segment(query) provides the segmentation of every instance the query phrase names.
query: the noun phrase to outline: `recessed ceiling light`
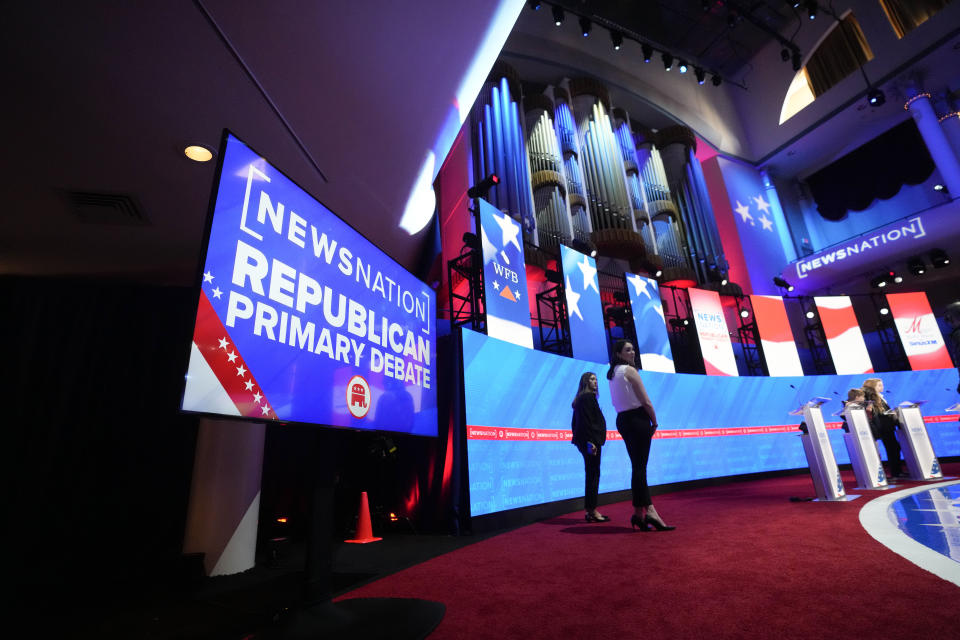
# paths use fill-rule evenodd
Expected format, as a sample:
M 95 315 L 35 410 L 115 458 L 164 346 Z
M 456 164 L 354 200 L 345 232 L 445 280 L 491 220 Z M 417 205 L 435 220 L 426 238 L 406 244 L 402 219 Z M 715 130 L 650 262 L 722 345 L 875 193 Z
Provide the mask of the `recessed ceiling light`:
M 190 159 L 197 162 L 207 162 L 213 159 L 214 155 L 213 150 L 201 145 L 190 145 L 184 148 L 184 152 L 185 156 Z

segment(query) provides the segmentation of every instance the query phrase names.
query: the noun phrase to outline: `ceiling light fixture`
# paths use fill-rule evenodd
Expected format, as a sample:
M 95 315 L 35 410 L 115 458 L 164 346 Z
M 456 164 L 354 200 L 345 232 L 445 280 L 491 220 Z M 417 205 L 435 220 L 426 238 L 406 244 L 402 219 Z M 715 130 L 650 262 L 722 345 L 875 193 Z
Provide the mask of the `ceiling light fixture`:
M 722 82 L 722 78 L 721 76 L 717 74 L 713 74 L 711 81 L 712 85 L 716 87 L 720 86 Z
M 645 63 L 648 63 L 652 60 L 653 50 L 652 46 L 646 43 L 642 43 L 641 46 L 643 57 Z
M 886 102 L 886 97 L 884 92 L 878 88 L 872 87 L 868 85 L 867 98 L 870 105 L 874 107 L 882 106 Z
M 207 162 L 213 159 L 215 153 L 209 148 L 202 145 L 190 145 L 185 147 L 183 152 L 186 157 L 196 162 Z
M 585 17 L 580 17 L 579 22 L 583 37 L 588 37 L 591 30 L 592 25 L 590 20 Z
M 705 72 L 703 68 L 699 67 L 695 67 L 695 74 L 697 81 L 699 85 L 703 85 L 705 82 Z
M 950 264 L 950 259 L 944 250 L 940 249 L 933 249 L 930 253 L 930 258 L 932 263 L 935 268 L 942 268 Z
M 565 15 L 563 8 L 556 6 L 552 6 L 552 13 L 554 21 L 555 26 L 559 27 L 564 21 Z
M 665 71 L 669 72 L 672 68 L 674 58 L 671 54 L 667 53 L 662 53 L 662 59 L 664 66 Z
M 611 31 L 610 34 L 611 41 L 614 49 L 615 50 L 619 51 L 622 45 L 623 41 L 623 34 L 617 31 Z
M 818 6 L 815 1 L 810 0 L 810 1 L 805 2 L 805 7 L 807 11 L 809 20 L 813 20 L 817 17 Z
M 918 276 L 924 274 L 926 270 L 926 265 L 923 259 L 917 255 L 908 259 L 907 264 L 908 270 L 914 275 Z
M 688 70 L 688 66 L 686 62 L 684 60 L 680 60 L 679 63 L 679 71 L 681 74 L 685 74 Z

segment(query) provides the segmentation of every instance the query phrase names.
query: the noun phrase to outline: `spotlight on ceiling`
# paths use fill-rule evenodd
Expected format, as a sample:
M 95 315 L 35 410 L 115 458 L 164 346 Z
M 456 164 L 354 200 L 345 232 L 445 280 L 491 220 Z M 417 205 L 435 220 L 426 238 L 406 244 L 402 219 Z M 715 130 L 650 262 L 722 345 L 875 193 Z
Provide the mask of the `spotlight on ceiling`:
M 879 312 L 881 315 L 888 315 L 889 313 L 889 309 L 886 307 L 884 307 L 880 309 Z
M 818 10 L 818 6 L 816 2 L 812 0 L 808 0 L 805 4 L 805 8 L 807 12 L 809 20 L 813 20 L 816 18 Z
M 596 257 L 597 252 L 596 248 L 589 243 L 579 239 L 574 239 L 572 242 L 572 248 L 577 251 L 581 253 L 590 255 L 590 257 Z
M 565 16 L 563 8 L 556 6 L 552 6 L 552 13 L 554 21 L 555 26 L 559 26 L 563 23 Z
M 917 255 L 908 259 L 907 264 L 908 270 L 914 275 L 918 276 L 924 274 L 926 270 L 926 265 L 923 259 Z
M 541 3 L 531 0 L 529 0 L 527 4 L 530 9 L 534 11 L 538 11 L 541 7 Z
M 688 70 L 688 66 L 686 62 L 687 61 L 681 60 L 679 62 L 679 71 L 681 74 L 685 74 Z
M 945 190 L 945 186 L 942 184 L 937 183 L 939 184 L 935 184 L 933 188 L 935 191 L 942 192 Z
M 491 188 L 499 183 L 499 177 L 494 173 L 492 173 L 472 187 L 468 188 L 467 195 L 472 199 L 481 198 L 485 198 L 488 192 Z
M 874 288 L 883 288 L 887 286 L 889 282 L 889 277 L 885 272 L 884 274 L 877 276 L 871 280 L 870 285 Z
M 642 43 L 641 48 L 644 62 L 648 63 L 652 60 L 653 50 L 652 46 L 646 43 Z
M 805 316 L 809 319 L 813 319 L 815 316 L 815 312 L 811 310 L 810 310 L 806 312 Z
M 665 71 L 670 71 L 672 68 L 674 59 L 672 55 L 668 53 L 662 53 L 662 60 L 664 65 Z
M 588 37 L 592 26 L 591 21 L 585 17 L 581 17 L 579 20 L 579 25 L 580 25 L 583 37 Z
M 695 67 L 695 76 L 699 85 L 703 85 L 705 82 L 705 72 L 703 68 L 699 67 Z
M 874 87 L 869 87 L 867 93 L 868 104 L 873 107 L 877 107 L 881 106 L 885 103 L 886 99 L 885 93 L 881 89 Z
M 939 268 L 946 267 L 950 262 L 949 257 L 943 249 L 933 249 L 930 253 L 931 262 L 935 268 Z
M 659 269 L 655 272 L 654 277 L 657 278 L 658 278 L 662 276 L 663 272 L 661 269 Z
M 799 51 L 794 51 L 791 58 L 792 62 L 792 67 L 795 72 L 799 72 L 802 67 L 802 57 Z
M 740 312 L 740 316 L 743 318 L 747 318 L 749 315 L 749 310 L 745 309 L 742 309 Z
M 792 285 L 784 279 L 776 275 L 773 279 L 774 284 L 779 287 L 785 289 L 789 292 L 791 292 L 794 290 L 794 286 Z
M 711 77 L 711 82 L 713 86 L 718 87 L 720 86 L 722 82 L 722 78 L 721 76 L 717 74 L 713 74 L 712 79 Z
M 611 31 L 610 34 L 611 41 L 614 49 L 618 51 L 620 50 L 623 42 L 623 34 L 617 31 Z

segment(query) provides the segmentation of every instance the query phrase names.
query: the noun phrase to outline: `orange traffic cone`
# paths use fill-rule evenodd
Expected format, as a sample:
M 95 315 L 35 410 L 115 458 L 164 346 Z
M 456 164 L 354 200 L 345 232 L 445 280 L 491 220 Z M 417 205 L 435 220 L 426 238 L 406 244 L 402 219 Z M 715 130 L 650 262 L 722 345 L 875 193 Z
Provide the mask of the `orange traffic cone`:
M 374 542 L 382 540 L 382 537 L 373 537 L 369 509 L 367 492 L 363 491 L 361 495 L 356 534 L 356 538 L 345 540 L 345 542 L 363 544 Z

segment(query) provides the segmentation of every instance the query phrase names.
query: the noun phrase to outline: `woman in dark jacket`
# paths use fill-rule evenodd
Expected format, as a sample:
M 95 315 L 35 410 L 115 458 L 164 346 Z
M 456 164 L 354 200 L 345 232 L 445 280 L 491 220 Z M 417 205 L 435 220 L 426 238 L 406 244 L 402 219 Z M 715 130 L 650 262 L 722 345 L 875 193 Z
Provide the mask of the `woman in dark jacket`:
M 901 448 L 895 434 L 897 423 L 896 417 L 892 415 L 889 407 L 882 393 L 884 389 L 883 382 L 880 378 L 871 378 L 864 381 L 863 389 L 868 408 L 867 412 L 874 438 L 882 441 L 887 454 L 890 478 L 900 478 L 905 477 L 902 471 L 901 458 Z
M 580 451 L 584 458 L 585 470 L 585 518 L 587 522 L 607 522 L 610 518 L 600 514 L 597 510 L 598 491 L 600 474 L 601 450 L 606 438 L 606 423 L 597 399 L 598 381 L 595 374 L 588 372 L 581 376 L 577 394 L 572 404 L 573 409 L 572 426 L 573 435 L 572 442 Z

